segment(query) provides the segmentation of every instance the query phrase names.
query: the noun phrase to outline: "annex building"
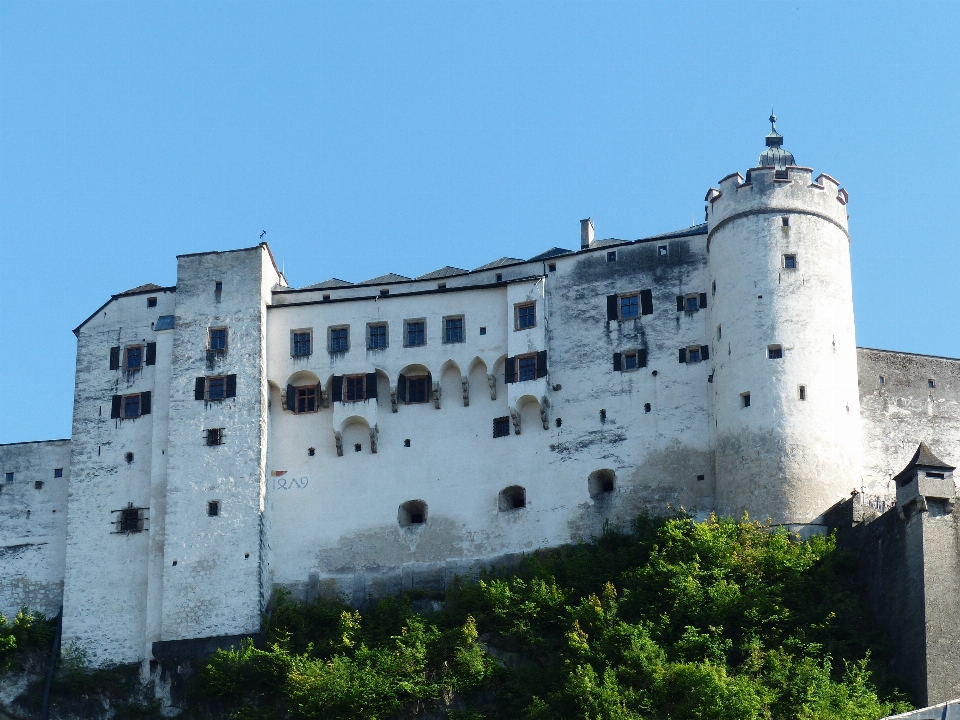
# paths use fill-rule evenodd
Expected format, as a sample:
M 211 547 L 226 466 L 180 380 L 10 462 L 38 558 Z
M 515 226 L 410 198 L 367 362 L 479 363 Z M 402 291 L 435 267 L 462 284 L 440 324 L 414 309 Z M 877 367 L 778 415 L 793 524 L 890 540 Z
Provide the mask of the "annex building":
M 267 246 L 178 256 L 176 286 L 145 285 L 114 295 L 76 328 L 77 356 L 72 438 L 0 446 L 0 612 L 26 605 L 54 614 L 63 606 L 63 642 L 80 644 L 97 664 L 152 660 L 168 642 L 255 633 L 272 590 L 283 586 L 302 598 L 337 592 L 354 601 L 410 589 L 441 590 L 455 575 L 538 548 L 566 544 L 648 508 L 750 515 L 809 532 L 825 527 L 827 511 L 853 492 L 881 513 L 902 493 L 895 479 L 909 466 L 943 476 L 935 489 L 954 537 L 952 466 L 960 460 L 960 360 L 855 347 L 847 193 L 835 179 L 797 164 L 773 128 L 756 168 L 727 176 L 705 193 L 706 223 L 640 240 L 595 239 L 591 220 L 581 221 L 579 248 L 552 248 L 530 259 L 501 258 L 471 271 L 445 266 L 412 279 L 389 273 L 358 283 L 334 279 L 299 288 L 288 287 Z M 929 494 L 913 475 L 915 490 L 900 506 Z

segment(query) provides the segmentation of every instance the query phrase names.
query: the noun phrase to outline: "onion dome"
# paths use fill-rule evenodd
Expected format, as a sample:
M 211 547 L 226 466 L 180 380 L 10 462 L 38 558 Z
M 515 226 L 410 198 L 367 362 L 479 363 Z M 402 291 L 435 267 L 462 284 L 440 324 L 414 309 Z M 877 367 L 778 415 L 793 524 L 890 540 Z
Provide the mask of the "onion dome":
M 779 170 L 785 170 L 787 166 L 791 166 L 796 165 L 794 157 L 790 152 L 782 148 L 783 138 L 776 130 L 775 123 L 777 119 L 772 113 L 769 119 L 772 127 L 771 131 L 766 137 L 766 143 L 767 149 L 762 152 L 759 158 L 758 167 L 767 167 L 772 166 Z

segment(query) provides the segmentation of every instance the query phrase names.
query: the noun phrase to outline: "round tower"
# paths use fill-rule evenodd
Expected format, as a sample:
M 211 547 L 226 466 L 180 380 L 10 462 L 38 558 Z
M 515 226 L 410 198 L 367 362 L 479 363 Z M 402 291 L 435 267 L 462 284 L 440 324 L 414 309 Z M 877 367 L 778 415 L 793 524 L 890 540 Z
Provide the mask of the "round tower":
M 771 115 L 772 128 L 757 168 L 727 176 L 707 194 L 708 252 L 711 281 L 711 319 L 715 365 L 713 381 L 716 428 L 716 488 L 719 513 L 737 515 L 747 510 L 753 518 L 787 524 L 815 522 L 825 510 L 861 484 L 860 414 L 847 215 L 847 193 L 828 174 L 812 179 L 812 169 L 796 165 L 793 155 L 784 149 Z

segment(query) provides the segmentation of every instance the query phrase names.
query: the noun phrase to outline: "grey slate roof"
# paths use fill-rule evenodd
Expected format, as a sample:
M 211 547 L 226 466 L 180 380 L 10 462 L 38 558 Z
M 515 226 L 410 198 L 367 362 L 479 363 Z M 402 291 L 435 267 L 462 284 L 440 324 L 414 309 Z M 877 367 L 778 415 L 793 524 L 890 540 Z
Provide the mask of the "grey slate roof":
M 572 254 L 573 251 L 558 247 L 554 247 L 529 259 L 528 261 L 536 261 L 569 254 Z
M 949 465 L 934 455 L 925 442 L 921 442 L 917 450 L 908 464 L 908 467 L 921 466 L 939 468 L 950 470 L 955 470 L 954 466 Z
M 411 278 L 392 273 L 388 273 L 365 281 L 359 284 L 379 284 L 408 281 L 412 279 Z
M 163 287 L 152 283 L 146 283 L 146 284 L 118 293 L 117 296 L 127 295 L 164 289 Z
M 524 262 L 523 260 L 515 258 L 503 257 L 499 259 L 481 266 L 474 269 L 474 272 L 478 271 L 491 269 Z
M 300 289 L 324 289 L 344 287 L 349 287 L 354 285 L 352 283 L 335 278 L 328 279 L 330 280 L 306 286 Z
M 415 278 L 417 280 L 427 280 L 436 279 L 458 275 L 466 274 L 468 271 L 450 266 L 446 266 L 439 269 L 422 275 Z

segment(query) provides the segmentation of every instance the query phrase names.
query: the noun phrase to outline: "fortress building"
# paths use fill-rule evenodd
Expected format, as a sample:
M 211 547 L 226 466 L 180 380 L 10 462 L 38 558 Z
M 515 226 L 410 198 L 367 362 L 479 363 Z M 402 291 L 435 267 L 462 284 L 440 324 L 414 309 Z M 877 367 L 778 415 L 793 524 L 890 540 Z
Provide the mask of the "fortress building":
M 273 589 L 284 586 L 300 598 L 336 592 L 354 601 L 410 589 L 441 590 L 455 575 L 535 549 L 568 543 L 648 508 L 741 514 L 811 532 L 825 525 L 825 512 L 854 491 L 882 511 L 898 496 L 895 481 L 922 441 L 944 462 L 960 460 L 960 360 L 855 347 L 847 193 L 834 178 L 797 164 L 773 126 L 757 167 L 725 177 L 706 193 L 706 223 L 641 240 L 596 240 L 590 219 L 581 221 L 581 245 L 573 251 L 556 247 L 527 260 L 505 257 L 471 271 L 446 266 L 412 279 L 388 273 L 357 284 L 335 279 L 296 289 L 288 287 L 267 246 L 178 256 L 176 286 L 144 285 L 113 296 L 79 325 L 72 439 L 1 446 L 0 607 L 6 613 L 24 604 L 55 614 L 62 603 L 64 643 L 79 643 L 97 663 L 149 661 L 172 642 L 254 633 Z

